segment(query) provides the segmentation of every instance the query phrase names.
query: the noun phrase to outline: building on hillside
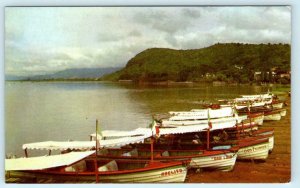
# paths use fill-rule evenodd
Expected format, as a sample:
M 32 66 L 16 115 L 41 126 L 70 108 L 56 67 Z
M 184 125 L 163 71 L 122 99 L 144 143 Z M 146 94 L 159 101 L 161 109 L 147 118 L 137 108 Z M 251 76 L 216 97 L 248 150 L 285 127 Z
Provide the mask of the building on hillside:
M 263 72 L 261 71 L 257 71 L 259 72 L 255 72 L 254 75 L 254 80 L 258 82 L 264 81 L 262 82 L 268 82 L 273 81 L 276 76 L 276 72 L 272 71 Z
M 290 80 L 291 76 L 291 72 L 289 71 L 270 71 L 266 72 L 258 71 L 256 72 L 254 72 L 254 80 L 257 82 L 272 82 L 276 81 L 281 78 L 286 78 L 284 79 Z

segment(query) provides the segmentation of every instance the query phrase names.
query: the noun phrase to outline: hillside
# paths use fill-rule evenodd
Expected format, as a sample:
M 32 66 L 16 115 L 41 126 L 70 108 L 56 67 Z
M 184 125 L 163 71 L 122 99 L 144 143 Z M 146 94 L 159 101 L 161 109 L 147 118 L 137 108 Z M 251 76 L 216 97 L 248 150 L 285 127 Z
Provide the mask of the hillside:
M 254 73 L 259 71 L 263 73 L 271 71 L 279 72 L 290 71 L 290 45 L 286 44 L 249 44 L 230 43 L 226 44 L 216 44 L 207 48 L 188 50 L 178 50 L 159 48 L 148 49 L 138 54 L 127 62 L 126 67 L 116 72 L 102 77 L 103 80 L 131 80 L 141 82 L 153 82 L 170 80 L 173 81 L 201 81 L 209 82 L 219 80 L 217 81 L 237 82 L 241 83 L 254 81 Z M 264 76 L 263 80 L 275 82 L 277 78 L 272 78 Z

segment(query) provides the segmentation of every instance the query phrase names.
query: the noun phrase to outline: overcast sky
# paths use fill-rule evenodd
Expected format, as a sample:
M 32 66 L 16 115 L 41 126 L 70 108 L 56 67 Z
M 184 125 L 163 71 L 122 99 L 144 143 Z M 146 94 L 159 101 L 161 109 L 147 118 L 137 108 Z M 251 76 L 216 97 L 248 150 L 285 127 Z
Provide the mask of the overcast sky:
M 195 49 L 209 46 L 218 42 L 223 43 L 235 42 L 244 43 L 291 43 L 291 7 L 283 6 L 263 7 L 258 7 L 86 7 L 82 8 L 76 7 L 34 7 L 5 8 L 5 68 L 6 74 L 21 75 L 31 75 L 49 73 L 70 68 L 118 67 L 125 66 L 128 61 L 138 53 L 146 49 L 155 47 L 179 49 Z

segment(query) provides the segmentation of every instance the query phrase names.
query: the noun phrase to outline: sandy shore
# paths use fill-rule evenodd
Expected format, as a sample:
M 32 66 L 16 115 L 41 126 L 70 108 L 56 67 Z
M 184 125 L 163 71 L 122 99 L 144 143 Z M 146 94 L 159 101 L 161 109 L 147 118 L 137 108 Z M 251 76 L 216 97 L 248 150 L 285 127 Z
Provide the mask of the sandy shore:
M 285 183 L 290 182 L 291 178 L 291 118 L 290 114 L 291 114 L 290 98 L 288 98 L 287 106 L 283 107 L 287 109 L 287 115 L 279 121 L 273 121 L 265 122 L 261 128 L 267 127 L 271 127 L 275 129 L 275 143 L 273 151 L 269 156 L 266 162 L 244 162 L 237 161 L 234 170 L 230 172 L 219 172 L 221 171 L 203 172 L 197 173 L 193 171 L 188 173 L 187 183 Z

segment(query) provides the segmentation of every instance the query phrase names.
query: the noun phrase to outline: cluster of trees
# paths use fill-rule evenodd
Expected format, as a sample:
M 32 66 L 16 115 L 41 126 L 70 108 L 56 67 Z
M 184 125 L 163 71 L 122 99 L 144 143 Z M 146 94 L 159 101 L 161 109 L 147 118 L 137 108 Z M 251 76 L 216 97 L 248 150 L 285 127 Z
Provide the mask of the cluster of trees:
M 279 72 L 290 71 L 290 45 L 286 44 L 251 44 L 229 43 L 221 44 L 219 43 L 209 47 L 200 49 L 184 50 L 177 50 L 161 48 L 156 48 L 148 49 L 138 54 L 128 62 L 125 68 L 114 73 L 101 77 L 105 80 L 131 80 L 141 82 L 154 82 L 171 80 L 172 81 L 183 81 L 206 82 L 219 81 L 243 83 L 255 82 L 254 73 L 257 72 L 270 72 L 275 71 Z M 263 81 L 276 82 L 276 78 Z

